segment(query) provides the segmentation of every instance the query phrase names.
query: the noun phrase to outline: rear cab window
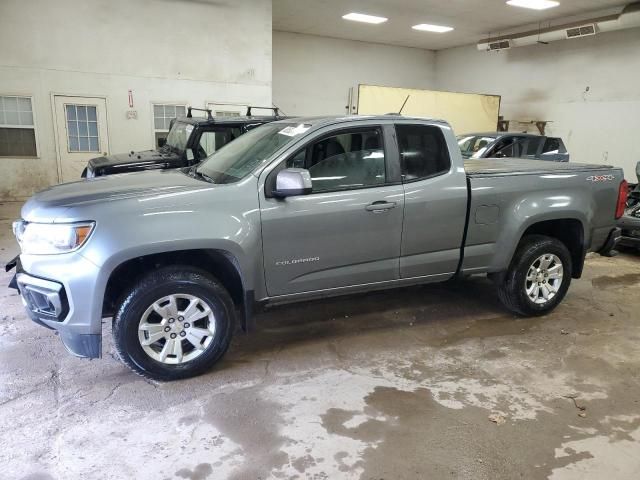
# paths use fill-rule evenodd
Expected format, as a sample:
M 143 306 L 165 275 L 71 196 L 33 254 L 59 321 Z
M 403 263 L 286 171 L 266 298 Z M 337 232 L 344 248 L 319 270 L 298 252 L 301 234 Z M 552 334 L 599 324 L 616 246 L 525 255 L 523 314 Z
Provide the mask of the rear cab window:
M 451 167 L 449 152 L 444 136 L 440 128 L 428 125 L 396 124 L 395 126 L 400 156 L 402 181 L 406 183 L 440 175 L 449 171 Z

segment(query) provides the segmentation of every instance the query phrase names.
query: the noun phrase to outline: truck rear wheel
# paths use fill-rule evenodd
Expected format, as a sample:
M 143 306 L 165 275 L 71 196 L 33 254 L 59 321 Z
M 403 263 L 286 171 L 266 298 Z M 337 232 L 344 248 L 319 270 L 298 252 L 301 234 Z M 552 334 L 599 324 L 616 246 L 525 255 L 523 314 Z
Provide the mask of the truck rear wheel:
M 190 267 L 173 266 L 162 268 L 147 275 L 126 293 L 114 317 L 112 331 L 117 352 L 123 362 L 137 373 L 151 379 L 165 381 L 187 378 L 200 374 L 212 367 L 225 353 L 230 343 L 234 328 L 235 312 L 232 300 L 225 288 L 216 280 L 203 271 Z
M 562 300 L 566 294 L 572 278 L 572 266 L 570 253 L 564 244 L 555 238 L 539 235 L 530 235 L 523 238 L 506 273 L 497 277 L 498 293 L 499 298 L 506 308 L 521 316 L 536 316 L 543 315 L 553 310 Z

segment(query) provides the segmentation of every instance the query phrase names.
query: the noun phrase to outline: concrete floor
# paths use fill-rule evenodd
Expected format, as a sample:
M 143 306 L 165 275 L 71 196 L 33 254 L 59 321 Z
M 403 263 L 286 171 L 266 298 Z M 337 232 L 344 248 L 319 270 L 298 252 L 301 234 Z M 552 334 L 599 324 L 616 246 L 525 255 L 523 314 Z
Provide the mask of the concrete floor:
M 279 308 L 259 316 L 259 332 L 250 336 L 238 335 L 223 362 L 209 374 L 186 381 L 160 385 L 140 379 L 115 360 L 107 322 L 103 360 L 91 361 L 70 357 L 53 333 L 29 322 L 14 291 L 0 288 L 0 478 L 13 479 L 296 479 L 352 479 L 376 480 L 461 478 L 478 479 L 638 479 L 640 468 L 640 255 L 626 254 L 613 259 L 589 257 L 584 278 L 574 282 L 564 303 L 551 315 L 536 319 L 515 319 L 498 304 L 491 284 L 482 277 L 451 286 L 428 286 Z M 8 259 L 18 250 L 8 230 L 16 212 L 5 206 L 0 227 L 0 260 Z M 10 276 L 2 273 L 0 285 L 6 285 Z

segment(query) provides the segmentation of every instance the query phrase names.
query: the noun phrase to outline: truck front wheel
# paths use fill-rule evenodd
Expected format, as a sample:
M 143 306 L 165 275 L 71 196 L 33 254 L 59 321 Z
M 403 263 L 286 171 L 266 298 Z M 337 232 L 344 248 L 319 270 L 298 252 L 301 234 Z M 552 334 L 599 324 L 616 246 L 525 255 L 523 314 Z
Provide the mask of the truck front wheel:
M 116 349 L 122 361 L 137 373 L 151 379 L 165 381 L 191 377 L 202 373 L 212 367 L 225 353 L 230 343 L 234 328 L 235 312 L 232 300 L 225 288 L 216 280 L 205 272 L 194 268 L 173 266 L 159 269 L 147 275 L 126 293 L 113 319 L 113 336 Z
M 495 277 L 497 284 L 499 298 L 506 308 L 519 315 L 526 316 L 537 316 L 545 314 L 553 310 L 562 300 L 566 294 L 572 278 L 572 266 L 570 253 L 564 244 L 555 238 L 542 235 L 528 235 L 522 239 L 507 271 L 502 275 Z

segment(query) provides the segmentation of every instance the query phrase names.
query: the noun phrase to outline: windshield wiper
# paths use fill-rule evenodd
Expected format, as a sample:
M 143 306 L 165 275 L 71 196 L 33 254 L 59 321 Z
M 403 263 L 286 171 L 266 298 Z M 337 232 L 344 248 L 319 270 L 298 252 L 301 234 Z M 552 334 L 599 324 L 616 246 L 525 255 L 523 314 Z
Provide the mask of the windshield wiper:
M 203 178 L 210 183 L 214 184 L 215 183 L 214 179 L 206 174 L 205 174 L 196 170 L 197 174 L 201 176 Z
M 189 171 L 189 175 L 193 178 L 200 178 L 210 183 L 215 184 L 215 183 L 214 179 L 206 174 L 201 172 L 197 170 L 198 165 L 194 165 Z

